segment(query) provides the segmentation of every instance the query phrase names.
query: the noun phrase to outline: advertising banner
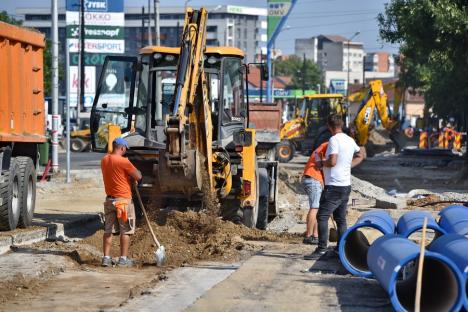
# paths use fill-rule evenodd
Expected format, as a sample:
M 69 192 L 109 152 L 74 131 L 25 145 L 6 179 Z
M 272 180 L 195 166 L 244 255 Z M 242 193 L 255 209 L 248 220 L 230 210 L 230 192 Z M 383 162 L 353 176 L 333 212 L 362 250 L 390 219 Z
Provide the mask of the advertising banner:
M 343 79 L 331 79 L 330 82 L 330 93 L 337 93 L 341 94 L 346 95 L 346 81 Z
M 278 27 L 282 18 L 287 15 L 290 9 L 291 5 L 291 0 L 268 0 L 268 23 L 267 30 L 268 42 L 272 38 L 273 34 Z
M 84 30 L 86 39 L 113 39 L 124 40 L 124 28 L 119 26 L 97 26 L 94 25 L 90 26 L 85 26 Z M 80 27 L 77 25 L 72 25 L 67 27 L 67 38 L 79 39 L 79 35 Z
M 85 51 L 88 53 L 125 53 L 125 47 L 124 40 L 109 40 L 89 39 L 85 39 Z M 70 53 L 79 52 L 80 47 L 80 43 L 79 39 L 68 39 L 67 44 Z
M 105 12 L 84 12 L 85 25 L 87 26 L 91 25 L 96 26 L 125 26 L 125 18 L 123 12 L 117 13 L 111 12 L 113 13 Z M 80 16 L 79 12 L 75 12 L 67 11 L 66 14 L 66 25 L 80 25 Z
M 124 0 L 84 0 L 85 11 L 90 12 L 124 12 Z M 80 4 L 80 0 L 66 0 L 66 11 L 79 11 Z

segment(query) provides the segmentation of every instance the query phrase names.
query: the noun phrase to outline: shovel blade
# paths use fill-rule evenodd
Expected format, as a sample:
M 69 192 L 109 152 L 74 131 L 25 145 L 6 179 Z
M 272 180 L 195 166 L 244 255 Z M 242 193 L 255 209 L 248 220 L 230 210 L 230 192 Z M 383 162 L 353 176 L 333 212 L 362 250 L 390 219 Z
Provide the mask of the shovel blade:
M 155 256 L 156 264 L 157 266 L 161 266 L 165 263 L 166 257 L 165 248 L 164 246 L 160 246 L 155 252 Z

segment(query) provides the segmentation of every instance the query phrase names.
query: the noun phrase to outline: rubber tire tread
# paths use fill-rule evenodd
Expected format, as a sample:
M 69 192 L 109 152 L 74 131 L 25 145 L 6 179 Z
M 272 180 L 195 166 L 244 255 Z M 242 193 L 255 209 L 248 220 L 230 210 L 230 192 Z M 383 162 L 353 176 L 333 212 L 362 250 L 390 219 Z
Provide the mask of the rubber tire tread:
M 87 144 L 83 139 L 79 138 L 71 138 L 70 141 L 70 150 L 73 152 L 82 152 L 86 149 L 87 145 Z M 77 149 L 73 149 L 74 143 L 76 143 L 77 141 L 80 145 L 81 146 Z
M 19 180 L 19 205 L 21 210 L 19 219 L 18 223 L 18 227 L 22 228 L 26 228 L 32 224 L 32 220 L 34 213 L 36 197 L 36 171 L 32 159 L 28 157 L 15 157 L 19 168 L 18 182 Z M 28 187 L 27 189 L 29 176 L 32 176 L 33 185 L 32 188 L 32 213 L 28 213 L 27 206 Z
M 260 180 L 258 172 L 258 169 L 257 160 L 255 160 L 256 162 L 255 166 L 256 184 L 256 195 L 255 206 L 253 207 L 244 207 L 243 212 L 242 223 L 246 226 L 250 228 L 255 228 L 256 226 L 258 214 L 259 205 L 260 193 L 260 189 L 259 184 Z
M 0 206 L 0 231 L 5 231 L 14 230 L 17 226 L 17 220 L 10 220 L 9 208 L 11 204 L 12 198 L 13 185 L 10 180 L 17 174 L 17 166 L 15 158 L 11 158 L 10 167 L 9 171 L 5 172 L 3 175 L 3 180 L 4 182 L 0 184 L 0 196 L 2 199 L 2 203 Z
M 294 156 L 295 150 L 294 144 L 289 141 L 285 140 L 287 141 L 282 141 L 276 145 L 276 152 L 278 160 L 281 163 L 286 163 L 290 161 Z M 281 157 L 280 153 L 279 152 L 280 148 L 284 146 L 289 147 L 291 151 L 291 154 L 287 157 Z
M 260 185 L 260 192 L 258 208 L 258 213 L 256 225 L 256 229 L 265 230 L 267 226 L 268 220 L 268 211 L 269 207 L 268 203 L 269 193 L 269 181 L 268 172 L 266 168 L 258 168 L 259 176 L 259 180 L 260 184 L 267 184 L 268 186 L 267 190 L 264 190 Z

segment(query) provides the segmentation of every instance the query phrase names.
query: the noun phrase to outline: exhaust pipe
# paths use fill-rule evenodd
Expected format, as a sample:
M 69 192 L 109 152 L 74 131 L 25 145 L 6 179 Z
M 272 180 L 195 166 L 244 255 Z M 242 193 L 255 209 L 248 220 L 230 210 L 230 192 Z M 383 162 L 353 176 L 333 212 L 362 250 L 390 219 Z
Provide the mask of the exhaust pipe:
M 460 235 L 468 236 L 468 207 L 459 205 L 450 205 L 442 210 L 439 214 L 440 218 L 439 221 L 439 225 L 448 233 L 456 233 Z
M 464 279 L 464 283 L 463 285 L 465 289 L 464 296 L 464 306 L 466 311 L 468 311 L 468 239 L 461 235 L 452 233 L 442 236 L 434 241 L 429 248 L 431 251 L 436 252 L 442 254 L 446 256 L 453 261 L 463 275 Z
M 381 285 L 388 292 L 393 308 L 397 311 L 410 311 L 414 309 L 417 278 L 417 271 L 420 247 L 406 238 L 396 235 L 387 235 L 376 240 L 369 249 L 367 257 L 369 268 Z M 454 262 L 444 255 L 431 251 L 425 251 L 422 281 L 423 281 L 421 297 L 421 311 L 429 312 L 452 311 L 458 311 L 462 307 L 464 295 L 464 281 L 461 273 Z
M 367 264 L 367 255 L 369 247 L 375 239 L 381 236 L 389 234 L 394 234 L 395 230 L 395 223 L 388 213 L 381 211 L 369 211 L 361 215 L 357 222 L 344 233 L 339 242 L 339 256 L 343 265 L 352 275 L 363 277 L 372 277 L 372 274 Z
M 442 235 L 446 234 L 446 231 L 439 226 L 432 215 L 432 214 L 426 211 L 410 211 L 401 216 L 398 221 L 396 229 L 396 233 L 406 238 L 410 238 L 410 236 L 418 231 L 421 231 L 423 227 L 424 219 L 427 218 L 427 229 L 435 232 L 432 238 L 431 242 Z M 428 232 L 429 236 L 432 232 Z

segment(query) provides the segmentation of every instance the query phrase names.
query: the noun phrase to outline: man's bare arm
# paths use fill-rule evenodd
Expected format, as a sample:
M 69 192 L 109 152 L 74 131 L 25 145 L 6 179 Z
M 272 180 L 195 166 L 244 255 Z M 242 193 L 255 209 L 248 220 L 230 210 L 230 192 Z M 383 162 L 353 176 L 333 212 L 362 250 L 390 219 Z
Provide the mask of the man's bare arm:
M 336 165 L 337 161 L 338 154 L 330 154 L 328 158 L 329 159 L 322 160 L 322 166 L 325 167 L 334 167 Z
M 352 168 L 360 164 L 364 159 L 365 151 L 364 152 L 363 147 L 360 147 L 361 150 L 357 153 L 355 153 L 352 160 L 351 167 Z

